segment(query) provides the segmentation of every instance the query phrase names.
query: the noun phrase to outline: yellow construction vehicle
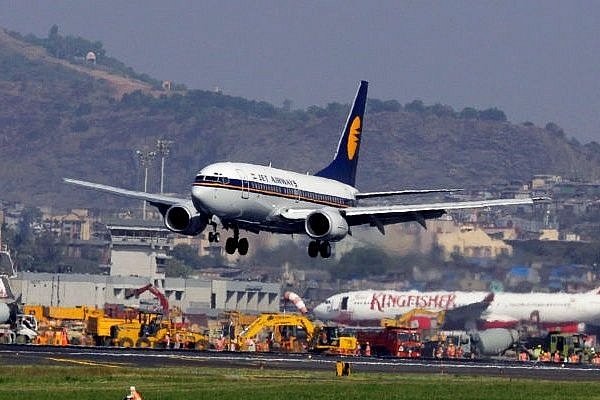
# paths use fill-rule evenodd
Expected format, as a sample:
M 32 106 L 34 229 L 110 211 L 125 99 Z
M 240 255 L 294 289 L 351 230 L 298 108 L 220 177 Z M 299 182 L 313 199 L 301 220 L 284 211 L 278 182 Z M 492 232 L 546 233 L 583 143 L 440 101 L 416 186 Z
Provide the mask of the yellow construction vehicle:
M 266 313 L 259 316 L 245 329 L 237 336 L 236 345 L 236 350 L 247 351 L 273 351 L 296 352 L 306 351 L 310 336 L 314 331 L 314 326 L 309 319 L 301 315 L 291 314 Z
M 232 310 L 219 313 L 212 330 L 212 336 L 215 347 L 219 350 L 230 349 L 232 343 L 235 344 L 240 333 L 258 318 L 259 314 L 244 314 L 238 311 Z
M 125 324 L 116 325 L 114 340 L 115 344 L 121 347 L 156 348 L 183 348 L 203 350 L 209 348 L 209 343 L 208 336 L 203 334 L 191 331 L 174 323 L 170 320 L 157 313 L 152 313 L 140 312 L 138 319 Z
M 266 313 L 259 316 L 245 329 L 237 336 L 236 349 L 243 351 L 267 351 L 300 352 L 313 351 L 323 353 L 348 354 L 354 354 L 356 347 L 356 339 L 350 336 L 340 336 L 337 327 L 316 327 L 309 318 L 303 315 L 274 313 Z
M 85 344 L 84 335 L 85 337 L 85 322 L 87 317 L 95 308 L 85 306 L 73 307 L 45 306 L 41 305 L 23 305 L 23 313 L 26 315 L 32 315 L 36 317 L 38 321 L 38 332 L 39 334 L 37 342 L 40 344 L 50 344 L 49 336 L 54 336 L 57 331 L 65 331 L 68 339 L 68 344 Z
M 102 310 L 92 310 L 87 317 L 86 322 L 86 332 L 93 340 L 96 345 L 101 346 L 112 346 L 117 333 L 117 326 L 133 322 L 137 317 L 137 311 L 132 309 L 127 311 L 125 318 L 115 318 L 107 317 Z
M 418 308 L 410 311 L 396 318 L 385 318 L 380 320 L 380 326 L 385 327 L 393 327 L 409 329 L 438 329 L 443 325 L 445 316 L 444 311 L 431 311 Z
M 340 328 L 336 326 L 317 326 L 312 336 L 311 341 L 309 344 L 309 351 L 314 353 L 327 354 L 353 355 L 357 355 L 357 338 L 353 335 L 346 333 Z

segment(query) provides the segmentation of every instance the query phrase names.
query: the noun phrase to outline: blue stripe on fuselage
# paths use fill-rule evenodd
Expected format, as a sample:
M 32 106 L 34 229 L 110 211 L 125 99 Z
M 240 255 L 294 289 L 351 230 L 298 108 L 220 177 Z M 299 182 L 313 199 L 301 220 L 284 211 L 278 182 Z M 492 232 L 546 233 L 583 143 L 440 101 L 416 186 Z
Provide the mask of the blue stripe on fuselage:
M 256 194 L 261 194 L 295 200 L 309 202 L 315 204 L 340 208 L 350 207 L 355 205 L 355 200 L 341 197 L 306 191 L 288 187 L 271 184 L 266 184 L 250 181 L 244 181 L 236 179 L 228 179 L 227 183 L 220 181 L 195 181 L 192 186 L 219 188 L 242 192 L 243 191 Z

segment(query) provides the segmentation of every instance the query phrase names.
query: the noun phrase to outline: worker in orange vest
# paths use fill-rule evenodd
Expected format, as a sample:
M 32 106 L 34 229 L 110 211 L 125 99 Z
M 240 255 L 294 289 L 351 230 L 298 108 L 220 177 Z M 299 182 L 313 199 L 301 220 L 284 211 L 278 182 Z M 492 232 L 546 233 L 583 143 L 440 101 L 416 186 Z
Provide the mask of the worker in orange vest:
M 366 342 L 364 352 L 364 356 L 371 356 L 371 348 L 369 342 Z
M 464 352 L 462 346 L 457 346 L 456 351 L 456 358 L 463 358 L 464 356 Z
M 519 354 L 519 361 L 529 361 L 529 355 L 527 351 L 523 350 L 521 350 Z
M 58 329 L 54 331 L 53 344 L 56 345 L 60 346 L 62 342 L 62 332 Z
M 455 345 L 452 343 L 451 342 L 448 346 L 447 351 L 447 356 L 450 358 L 454 358 L 455 356 L 456 351 L 455 350 Z
M 579 363 L 580 359 L 578 354 L 574 353 L 570 356 L 569 361 L 571 363 Z
M 61 332 L 61 345 L 65 346 L 68 345 L 68 340 L 67 329 L 65 328 L 63 328 Z
M 553 362 L 559 363 L 560 361 L 561 363 L 561 359 L 560 352 L 558 350 L 556 350 L 553 357 Z
M 130 389 L 130 393 L 126 398 L 126 399 L 137 400 L 143 400 L 141 393 L 136 390 L 135 386 L 131 386 Z

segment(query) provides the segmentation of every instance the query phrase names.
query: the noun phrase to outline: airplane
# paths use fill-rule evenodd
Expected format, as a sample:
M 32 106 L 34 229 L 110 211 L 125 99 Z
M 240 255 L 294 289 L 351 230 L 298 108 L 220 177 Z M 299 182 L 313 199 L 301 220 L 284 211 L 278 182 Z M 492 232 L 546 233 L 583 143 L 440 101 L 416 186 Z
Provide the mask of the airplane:
M 440 217 L 449 210 L 533 204 L 535 198 L 481 200 L 475 201 L 363 206 L 358 204 L 361 199 L 421 193 L 450 192 L 454 189 L 424 189 L 371 192 L 361 192 L 354 186 L 367 98 L 368 81 L 361 81 L 340 137 L 336 153 L 329 165 L 312 175 L 299 173 L 256 164 L 229 162 L 219 162 L 206 166 L 198 172 L 192 185 L 190 199 L 131 190 L 64 177 L 64 182 L 86 188 L 145 201 L 157 208 L 163 217 L 165 226 L 171 231 L 185 235 L 198 235 L 208 227 L 212 228 L 208 235 L 209 242 L 218 242 L 220 237 L 217 227 L 233 231 L 233 235 L 226 240 L 225 249 L 228 254 L 246 255 L 249 247 L 248 239 L 240 237 L 240 230 L 256 233 L 263 231 L 281 234 L 305 234 L 309 237 L 308 252 L 310 257 L 330 258 L 332 251 L 330 243 L 339 241 L 351 234 L 351 226 L 370 225 L 385 234 L 384 225 L 414 221 L 426 228 L 426 220 Z
M 317 319 L 334 322 L 346 325 L 373 326 L 379 326 L 382 319 L 393 319 L 417 309 L 429 312 L 444 312 L 444 329 L 460 329 L 469 323 L 473 324 L 493 300 L 494 294 L 490 292 L 479 291 L 469 292 L 447 291 L 431 291 L 427 292 L 411 291 L 377 290 L 362 290 L 337 294 L 330 297 L 315 307 L 312 312 Z
M 564 332 L 581 332 L 585 325 L 600 326 L 600 286 L 587 292 L 574 294 L 564 293 L 542 293 L 538 292 L 524 293 L 467 291 L 437 291 L 421 292 L 417 291 L 367 290 L 341 293 L 331 296 L 312 310 L 316 318 L 351 325 L 376 325 L 381 319 L 398 317 L 417 308 L 435 312 L 443 311 L 452 319 L 448 322 L 455 330 L 457 324 L 464 323 L 459 329 L 475 324 L 479 329 L 502 328 L 516 328 L 522 321 L 527 321 L 549 330 L 559 329 Z

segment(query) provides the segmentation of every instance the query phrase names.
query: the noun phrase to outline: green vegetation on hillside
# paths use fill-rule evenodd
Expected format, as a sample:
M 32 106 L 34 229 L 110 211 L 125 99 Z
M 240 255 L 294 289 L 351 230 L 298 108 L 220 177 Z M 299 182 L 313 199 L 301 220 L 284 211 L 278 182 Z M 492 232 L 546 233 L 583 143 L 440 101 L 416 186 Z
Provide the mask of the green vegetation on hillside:
M 0 180 L 1 198 L 37 206 L 72 207 L 92 207 L 104 212 L 132 207 L 132 202 L 118 198 L 103 197 L 67 186 L 60 181 L 63 176 L 70 176 L 137 189 L 141 189 L 141 169 L 134 150 L 154 148 L 157 139 L 166 138 L 174 142 L 164 170 L 168 192 L 184 193 L 198 168 L 214 161 L 230 160 L 267 164 L 300 172 L 317 170 L 331 160 L 349 105 L 336 103 L 293 111 L 289 101 L 281 107 L 216 92 L 175 87 L 173 91 L 156 90 L 158 81 L 136 73 L 122 63 L 109 57 L 101 42 L 60 34 L 58 27 L 52 26 L 46 39 L 12 33 L 9 39 L 23 46 L 0 39 L 0 132 L 3 144 L 0 148 Z M 597 143 L 583 145 L 568 139 L 561 128 L 550 122 L 543 129 L 530 123 L 512 124 L 500 109 L 478 110 L 468 107 L 459 112 L 443 104 L 426 105 L 419 99 L 402 104 L 398 101 L 369 99 L 357 183 L 362 191 L 407 187 L 460 187 L 484 189 L 491 184 L 527 183 L 534 174 L 554 174 L 584 180 L 600 177 L 600 154 Z M 129 77 L 151 83 L 147 91 L 118 81 L 110 82 L 107 76 Z M 149 167 L 149 191 L 156 191 L 158 183 L 158 162 Z M 82 64 L 82 57 L 90 50 L 97 53 L 97 64 Z M 98 70 L 112 74 L 99 78 L 93 73 Z M 119 89 L 120 97 L 115 97 L 115 84 Z M 354 83 L 349 82 L 349 98 Z M 67 68 L 66 61 L 77 68 Z

